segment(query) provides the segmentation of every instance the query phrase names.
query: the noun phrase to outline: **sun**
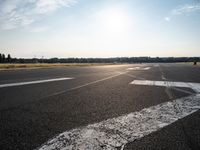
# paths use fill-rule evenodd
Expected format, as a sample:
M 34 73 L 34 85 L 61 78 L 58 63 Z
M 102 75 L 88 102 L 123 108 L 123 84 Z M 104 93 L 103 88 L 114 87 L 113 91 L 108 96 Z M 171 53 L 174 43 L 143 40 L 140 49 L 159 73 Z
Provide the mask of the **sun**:
M 130 19 L 128 14 L 125 10 L 118 8 L 111 8 L 104 10 L 101 15 L 102 16 L 102 20 L 104 28 L 109 31 L 112 32 L 122 32 L 124 31 L 129 27 L 130 23 Z

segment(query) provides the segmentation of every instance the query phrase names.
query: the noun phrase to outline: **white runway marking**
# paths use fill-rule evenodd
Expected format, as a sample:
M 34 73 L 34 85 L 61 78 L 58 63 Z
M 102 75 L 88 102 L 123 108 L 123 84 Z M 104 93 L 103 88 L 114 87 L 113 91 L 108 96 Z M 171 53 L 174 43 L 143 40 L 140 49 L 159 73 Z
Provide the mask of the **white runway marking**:
M 152 67 L 134 67 L 132 68 L 128 68 L 125 70 L 148 70 Z
M 114 78 L 127 73 L 128 71 L 124 72 L 119 72 L 116 74 L 102 79 L 94 81 L 81 85 L 68 89 L 61 91 L 57 92 L 47 96 L 48 97 L 53 96 L 54 96 L 65 93 L 65 92 L 69 92 L 70 91 L 79 89 L 85 87 L 95 84 L 101 82 Z M 45 98 L 47 97 L 41 97 L 43 98 L 41 99 Z
M 159 81 L 143 80 L 135 80 L 129 84 L 142 85 L 157 86 L 173 87 L 184 87 L 193 89 L 195 92 L 200 93 L 200 83 L 183 82 L 177 82 L 163 81 Z
M 23 82 L 15 83 L 1 84 L 0 87 L 1 88 L 7 87 L 20 86 L 24 85 L 35 84 L 49 82 L 60 81 L 65 80 L 69 80 L 74 78 L 54 78 L 56 79 L 51 79 L 41 80 L 33 81 Z
M 174 101 L 167 102 L 141 110 L 141 111 L 131 113 L 126 115 L 111 119 L 106 120 L 99 123 L 92 124 L 87 126 L 70 130 L 63 133 L 50 140 L 42 146 L 39 150 L 70 149 L 90 149 L 94 150 L 101 149 L 109 149 L 114 150 L 121 147 L 123 149 L 124 145 L 137 139 L 143 137 L 164 127 L 197 111 L 200 109 L 200 94 L 194 95 L 174 100 Z
M 132 68 L 127 68 L 127 70 L 139 70 L 141 68 L 139 67 L 136 67 Z
M 148 70 L 152 67 L 146 67 L 144 68 L 142 69 L 144 70 Z

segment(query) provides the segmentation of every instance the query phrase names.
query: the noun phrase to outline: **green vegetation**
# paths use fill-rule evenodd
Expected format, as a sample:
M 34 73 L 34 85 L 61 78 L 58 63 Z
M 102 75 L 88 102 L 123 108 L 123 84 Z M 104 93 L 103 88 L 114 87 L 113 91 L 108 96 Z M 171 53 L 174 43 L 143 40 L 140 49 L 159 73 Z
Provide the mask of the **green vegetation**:
M 179 64 L 185 64 L 194 65 L 194 62 L 190 61 L 192 62 L 179 62 Z M 196 62 L 196 65 L 200 65 L 200 62 Z
M 113 65 L 110 63 L 100 63 L 102 64 L 98 63 L 66 63 L 68 64 L 64 63 L 60 64 L 61 63 L 51 64 L 39 63 L 36 63 L 32 64 L 0 64 L 0 70 L 5 70 L 20 69 L 28 69 L 43 68 L 48 68 L 63 67 L 77 67 L 92 66 L 107 65 Z
M 0 70 L 13 69 L 35 68 L 43 68 L 62 67 L 81 66 L 103 65 L 107 64 L 136 63 L 183 63 L 192 64 L 200 62 L 200 57 L 123 57 L 103 58 L 48 58 L 50 59 L 44 58 L 40 58 L 42 59 L 36 58 L 12 58 L 10 54 L 5 55 L 0 53 Z

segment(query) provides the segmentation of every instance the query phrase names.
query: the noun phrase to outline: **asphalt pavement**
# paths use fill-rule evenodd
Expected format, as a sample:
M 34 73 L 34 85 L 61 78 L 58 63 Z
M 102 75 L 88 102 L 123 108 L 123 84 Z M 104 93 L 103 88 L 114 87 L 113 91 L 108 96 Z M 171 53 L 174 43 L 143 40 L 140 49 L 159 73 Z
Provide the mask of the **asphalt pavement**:
M 0 149 L 5 150 L 29 150 L 41 148 L 47 141 L 64 132 L 69 131 L 73 134 L 74 129 L 80 129 L 99 122 L 102 127 L 103 121 L 115 118 L 136 112 L 140 112 L 147 109 L 160 104 L 166 104 L 175 100 L 197 94 L 194 88 L 182 87 L 156 86 L 129 84 L 135 80 L 165 81 L 187 83 L 200 83 L 200 66 L 195 66 L 188 64 L 123 64 L 121 65 L 91 66 L 92 67 L 65 67 L 45 69 L 37 69 L 1 71 L 0 72 Z M 144 150 L 167 149 L 174 150 L 178 149 L 183 150 L 200 150 L 200 106 L 195 105 L 195 110 L 181 118 L 161 127 L 160 126 L 152 131 L 146 132 L 147 128 L 142 126 L 140 131 L 145 131 L 145 133 L 133 140 L 126 140 L 125 144 L 111 148 L 116 149 L 140 149 Z M 56 79 L 62 79 L 59 81 L 53 81 Z M 130 123 L 129 126 L 135 125 Z M 67 80 L 62 78 L 70 78 Z M 106 149 L 104 146 L 100 148 Z

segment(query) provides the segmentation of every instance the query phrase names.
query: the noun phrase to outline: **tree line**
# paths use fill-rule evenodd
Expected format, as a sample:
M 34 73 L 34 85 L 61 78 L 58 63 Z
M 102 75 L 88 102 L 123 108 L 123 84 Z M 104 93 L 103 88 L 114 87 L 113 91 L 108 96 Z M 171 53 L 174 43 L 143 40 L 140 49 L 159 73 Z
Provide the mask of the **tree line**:
M 200 57 L 122 57 L 104 58 L 51 58 L 47 59 L 41 58 L 31 58 L 27 59 L 23 58 L 12 58 L 10 54 L 9 53 L 6 57 L 5 54 L 0 54 L 0 63 L 154 63 L 158 62 L 159 63 L 164 63 L 183 62 L 198 62 L 200 61 Z
M 11 63 L 12 61 L 11 55 L 9 54 L 6 56 L 5 54 L 1 54 L 0 52 L 0 63 Z

